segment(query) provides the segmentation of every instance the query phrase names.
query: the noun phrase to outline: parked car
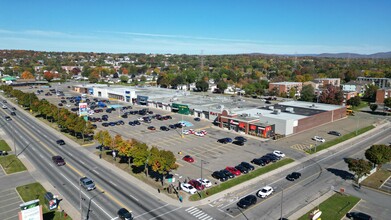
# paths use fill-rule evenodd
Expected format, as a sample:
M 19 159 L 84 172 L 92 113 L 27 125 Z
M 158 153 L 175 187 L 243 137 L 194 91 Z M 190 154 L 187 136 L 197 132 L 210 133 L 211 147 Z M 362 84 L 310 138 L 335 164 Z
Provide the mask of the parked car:
M 124 125 L 124 121 L 120 120 L 116 122 L 116 125 Z
M 285 157 L 285 154 L 283 152 L 276 150 L 275 151 L 274 149 L 273 154 L 281 158 Z
M 198 190 L 204 190 L 205 186 L 203 184 L 198 181 L 193 179 L 193 180 L 188 181 L 188 183 Z
M 273 194 L 274 190 L 271 186 L 266 186 L 264 187 L 257 192 L 257 196 L 261 198 L 266 198 L 271 195 Z
M 151 130 L 155 130 L 157 129 L 153 126 L 150 126 L 146 129 Z
M 224 169 L 220 171 L 224 173 L 223 174 L 227 176 L 229 179 L 230 177 L 230 179 L 235 177 L 235 175 L 229 171 Z
M 199 117 L 197 117 L 193 119 L 195 120 L 193 121 L 197 121 L 197 122 L 201 120 Z
M 292 173 L 287 175 L 286 178 L 287 180 L 292 181 L 293 181 L 300 178 L 301 177 L 301 173 L 297 172 L 292 172 Z
M 165 131 L 169 131 L 170 129 L 169 128 L 165 126 L 161 126 L 160 129 L 160 130 Z
M 206 136 L 205 135 L 203 132 L 197 131 L 193 134 L 200 137 Z
M 243 143 L 245 142 L 236 140 L 232 142 L 234 144 L 239 146 L 243 146 L 245 144 Z
M 128 124 L 131 126 L 135 126 L 135 123 L 133 121 L 129 121 Z
M 239 203 L 238 201 L 237 206 L 241 208 L 246 209 L 251 206 L 255 204 L 256 204 L 257 200 L 256 196 L 252 195 L 247 195 L 247 196 L 239 200 Z
M 264 160 L 261 158 L 255 158 L 250 162 L 259 166 L 265 166 L 266 164 L 265 160 Z
M 211 176 L 216 179 L 220 180 L 222 182 L 226 181 L 227 179 L 228 181 L 228 177 L 222 172 L 220 171 L 217 171 L 213 172 Z
M 55 142 L 59 145 L 65 145 L 65 141 L 61 139 L 59 140 L 58 140 Z
M 235 166 L 235 168 L 241 172 L 241 173 L 246 174 L 249 172 L 248 168 L 245 167 L 239 164 L 240 165 Z
M 132 220 L 133 218 L 131 212 L 130 212 L 126 209 L 124 208 L 122 208 L 118 210 L 117 214 L 119 219 L 122 220 Z
M 178 128 L 174 125 L 176 124 L 172 124 L 168 126 L 170 127 L 168 128 L 174 129 Z
M 253 166 L 250 164 L 246 162 L 242 162 L 239 164 L 245 167 L 250 171 L 251 171 L 255 169 L 254 166 Z
M 187 162 L 192 163 L 194 162 L 194 158 L 189 155 L 185 155 L 182 159 Z
M 195 194 L 197 191 L 193 186 L 187 183 L 181 183 L 181 185 L 180 185 L 182 190 L 186 192 L 191 194 Z
M 247 139 L 241 136 L 238 136 L 234 138 L 235 140 L 243 142 L 247 142 Z
M 274 162 L 281 159 L 282 158 L 272 153 L 269 153 L 264 156 L 270 158 L 271 161 Z
M 109 125 L 109 124 L 105 122 L 101 124 L 103 125 L 101 126 L 108 127 Z
M 233 142 L 232 141 L 232 139 L 230 138 L 221 138 L 223 139 L 218 139 L 218 141 L 217 142 L 225 144 Z
M 329 131 L 328 134 L 337 136 L 341 136 L 341 133 L 340 133 L 336 131 Z
M 314 136 L 312 139 L 318 142 L 323 142 L 321 143 L 325 142 L 325 139 L 319 136 Z
M 207 188 L 212 186 L 212 183 L 207 179 L 198 178 L 197 181 L 199 182 Z
M 84 188 L 89 191 L 95 189 L 96 187 L 92 179 L 91 179 L 87 177 L 84 177 L 80 178 L 80 185 Z
M 241 174 L 241 172 L 239 170 L 234 167 L 233 167 L 228 166 L 224 169 L 235 175 L 236 176 L 242 175 Z
M 372 220 L 372 217 L 370 215 L 360 212 L 350 212 L 346 214 L 346 217 L 350 218 L 348 219 L 359 220 Z
M 58 166 L 62 166 L 66 164 L 64 159 L 60 156 L 56 155 L 58 156 L 54 156 L 53 155 L 52 160 L 54 163 L 55 164 Z

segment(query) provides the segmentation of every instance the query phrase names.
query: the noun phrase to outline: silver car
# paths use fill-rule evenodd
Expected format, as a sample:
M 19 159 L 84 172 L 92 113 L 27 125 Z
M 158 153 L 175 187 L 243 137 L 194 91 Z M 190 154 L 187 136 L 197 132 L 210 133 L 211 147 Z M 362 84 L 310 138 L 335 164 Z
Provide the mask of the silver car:
M 82 177 L 80 180 L 80 185 L 84 188 L 89 191 L 95 189 L 96 187 L 94 183 L 90 178 L 86 177 Z

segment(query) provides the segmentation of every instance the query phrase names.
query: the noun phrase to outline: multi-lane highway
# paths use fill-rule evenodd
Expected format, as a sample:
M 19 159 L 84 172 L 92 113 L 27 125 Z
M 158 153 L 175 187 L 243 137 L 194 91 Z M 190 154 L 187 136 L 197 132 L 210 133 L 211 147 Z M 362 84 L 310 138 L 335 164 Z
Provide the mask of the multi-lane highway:
M 60 135 L 40 122 L 20 110 L 16 112 L 16 116 L 13 116 L 11 121 L 4 120 L 4 116 L 9 114 L 10 110 L 5 109 L 0 110 L 2 128 L 13 139 L 18 147 L 17 152 L 18 155 L 22 154 L 28 158 L 32 163 L 47 179 L 75 208 L 79 209 L 81 201 L 83 213 L 83 220 L 87 215 L 89 219 L 116 219 L 116 213 L 120 207 L 124 207 L 132 211 L 135 219 L 191 219 L 191 216 L 180 206 L 171 205 L 157 199 L 147 192 L 141 190 L 139 186 L 132 184 L 124 178 L 110 169 L 92 159 L 80 149 L 80 146 L 68 142 L 64 145 L 60 146 L 56 144 L 56 140 L 60 139 Z M 78 181 L 80 177 L 85 175 L 91 177 L 95 182 L 97 186 L 97 190 L 89 191 L 81 190 L 81 200 Z M 55 166 L 50 158 L 55 155 L 60 155 L 65 158 L 67 165 L 60 167 Z

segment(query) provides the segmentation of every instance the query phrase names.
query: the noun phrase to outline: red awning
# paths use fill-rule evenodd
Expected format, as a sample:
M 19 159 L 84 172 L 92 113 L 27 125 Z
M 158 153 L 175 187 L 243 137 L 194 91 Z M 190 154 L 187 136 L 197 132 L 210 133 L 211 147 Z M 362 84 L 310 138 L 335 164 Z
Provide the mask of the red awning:
M 239 124 L 240 129 L 241 128 L 245 128 L 245 123 L 241 122 Z
M 250 130 L 256 130 L 256 126 L 254 125 L 250 125 Z

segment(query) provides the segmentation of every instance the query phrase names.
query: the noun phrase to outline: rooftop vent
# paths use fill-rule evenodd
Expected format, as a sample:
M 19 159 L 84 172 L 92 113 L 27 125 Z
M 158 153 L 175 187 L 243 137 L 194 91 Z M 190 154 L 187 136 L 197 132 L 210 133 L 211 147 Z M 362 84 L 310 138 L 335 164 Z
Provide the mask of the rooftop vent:
M 274 109 L 273 113 L 278 115 L 279 114 L 281 113 L 281 109 Z
M 288 107 L 284 110 L 287 112 L 294 113 L 294 108 L 292 107 Z
M 269 111 L 270 110 L 274 110 L 274 106 L 268 106 Z

